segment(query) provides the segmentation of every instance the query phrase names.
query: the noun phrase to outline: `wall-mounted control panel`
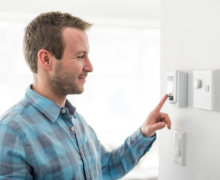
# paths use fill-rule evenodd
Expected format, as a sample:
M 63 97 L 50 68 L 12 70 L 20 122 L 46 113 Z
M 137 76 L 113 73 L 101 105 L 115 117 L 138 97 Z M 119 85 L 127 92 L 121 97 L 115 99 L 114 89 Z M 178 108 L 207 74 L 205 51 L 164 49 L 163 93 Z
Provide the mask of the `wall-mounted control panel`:
M 204 70 L 197 70 L 193 72 L 193 107 L 198 108 L 215 111 L 220 111 L 220 69 L 208 69 Z
M 168 98 L 166 102 L 166 105 L 172 106 L 180 108 L 187 107 L 188 103 L 188 77 L 187 73 L 177 70 L 173 71 L 168 71 L 167 70 L 165 79 L 166 87 L 166 93 L 168 94 Z
M 174 150 L 173 157 L 175 162 L 180 164 L 184 166 L 185 154 L 185 146 L 184 148 L 185 142 L 185 134 L 186 133 L 175 130 L 174 133 Z

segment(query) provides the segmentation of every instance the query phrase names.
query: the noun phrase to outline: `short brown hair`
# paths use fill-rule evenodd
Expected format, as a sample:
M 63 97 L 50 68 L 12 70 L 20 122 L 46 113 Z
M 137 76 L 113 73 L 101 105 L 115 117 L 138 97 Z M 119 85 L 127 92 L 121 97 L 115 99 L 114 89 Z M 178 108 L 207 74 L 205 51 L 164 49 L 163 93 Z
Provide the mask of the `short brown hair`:
M 25 59 L 28 65 L 33 73 L 37 73 L 37 59 L 38 53 L 41 49 L 45 49 L 47 50 L 58 59 L 62 59 L 63 53 L 65 46 L 62 35 L 62 29 L 66 27 L 71 27 L 76 28 L 82 30 L 86 30 L 93 25 L 89 23 L 84 21 L 83 20 L 68 13 L 54 12 L 50 12 L 48 13 L 43 13 L 38 16 L 28 24 L 28 25 L 25 29 L 25 33 L 23 43 L 23 48 Z

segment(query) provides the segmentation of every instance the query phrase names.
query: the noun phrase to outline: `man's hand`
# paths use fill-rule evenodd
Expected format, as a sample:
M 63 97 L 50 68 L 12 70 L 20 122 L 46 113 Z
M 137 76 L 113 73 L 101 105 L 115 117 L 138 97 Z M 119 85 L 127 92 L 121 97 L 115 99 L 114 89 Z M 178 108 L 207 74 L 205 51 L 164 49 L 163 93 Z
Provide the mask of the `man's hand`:
M 145 121 L 141 127 L 141 131 L 144 136 L 149 137 L 153 136 L 155 134 L 156 130 L 159 130 L 163 128 L 167 125 L 168 128 L 171 129 L 171 123 L 170 119 L 168 115 L 164 113 L 161 113 L 160 111 L 166 100 L 168 95 L 165 95 L 161 101 L 154 110 L 150 113 L 148 117 Z

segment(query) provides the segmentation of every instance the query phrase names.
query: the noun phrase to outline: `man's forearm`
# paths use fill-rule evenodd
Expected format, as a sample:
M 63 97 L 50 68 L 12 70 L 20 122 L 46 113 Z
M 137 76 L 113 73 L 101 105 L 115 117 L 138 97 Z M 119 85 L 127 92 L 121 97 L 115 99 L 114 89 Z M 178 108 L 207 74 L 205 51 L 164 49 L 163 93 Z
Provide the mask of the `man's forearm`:
M 101 156 L 102 164 L 102 173 L 103 179 L 107 180 L 110 179 L 117 179 L 122 177 L 135 167 L 133 166 L 135 166 L 139 161 L 142 156 L 149 150 L 156 138 L 156 133 L 154 136 L 150 137 L 146 137 L 141 133 L 140 128 L 139 129 L 126 139 L 124 144 L 119 147 L 111 152 L 109 152 L 105 151 L 104 147 L 102 147 L 102 152 Z

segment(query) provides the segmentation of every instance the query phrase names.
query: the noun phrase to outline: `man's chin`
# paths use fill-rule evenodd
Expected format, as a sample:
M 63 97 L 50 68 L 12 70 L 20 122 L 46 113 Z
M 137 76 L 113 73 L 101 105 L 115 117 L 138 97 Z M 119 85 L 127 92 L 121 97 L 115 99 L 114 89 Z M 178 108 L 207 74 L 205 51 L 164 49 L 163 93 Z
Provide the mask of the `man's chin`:
M 82 94 L 84 91 L 84 87 L 80 88 L 76 90 L 75 88 L 70 94 Z

